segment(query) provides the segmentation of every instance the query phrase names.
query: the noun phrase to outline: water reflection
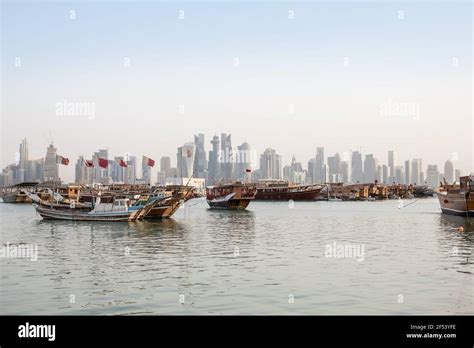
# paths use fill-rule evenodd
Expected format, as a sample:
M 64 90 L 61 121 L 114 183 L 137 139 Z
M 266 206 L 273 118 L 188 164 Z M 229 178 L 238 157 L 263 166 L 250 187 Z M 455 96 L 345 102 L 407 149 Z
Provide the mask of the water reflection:
M 474 232 L 474 218 L 470 218 L 461 216 L 457 216 L 444 214 L 440 214 L 440 225 L 446 227 L 450 228 L 457 229 L 461 226 L 463 228 L 465 233 L 470 233 Z

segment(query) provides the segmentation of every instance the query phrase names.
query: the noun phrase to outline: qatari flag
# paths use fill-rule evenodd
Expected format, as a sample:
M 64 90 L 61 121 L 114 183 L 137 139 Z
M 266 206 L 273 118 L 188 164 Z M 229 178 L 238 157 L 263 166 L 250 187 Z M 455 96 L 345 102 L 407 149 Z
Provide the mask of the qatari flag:
M 89 160 L 83 160 L 84 165 L 87 167 L 93 167 L 93 161 Z
M 145 161 L 148 166 L 153 167 L 155 165 L 155 161 L 152 159 L 145 156 L 143 156 L 143 160 Z
M 69 163 L 69 159 L 62 156 L 57 155 L 56 158 L 56 160 L 57 164 L 68 165 Z
M 128 167 L 127 163 L 122 159 L 121 159 L 117 160 L 117 161 L 119 165 L 119 166 L 124 167 L 126 167 L 124 168 Z
M 98 163 L 99 167 L 106 168 L 108 167 L 108 161 L 107 159 L 99 158 L 98 159 Z

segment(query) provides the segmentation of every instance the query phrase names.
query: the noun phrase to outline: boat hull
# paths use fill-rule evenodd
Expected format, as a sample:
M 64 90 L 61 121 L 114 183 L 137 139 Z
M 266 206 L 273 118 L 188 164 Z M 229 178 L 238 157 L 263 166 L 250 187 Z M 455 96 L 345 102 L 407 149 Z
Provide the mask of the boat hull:
M 223 201 L 213 201 L 207 200 L 208 203 L 211 209 L 218 209 L 237 210 L 242 210 L 246 209 L 250 202 L 250 200 L 248 199 L 229 199 L 231 200 Z
M 97 214 L 92 214 L 88 211 L 81 210 L 77 209 L 67 209 L 61 210 L 43 206 L 37 206 L 36 210 L 40 215 L 43 219 L 50 220 L 58 220 L 81 221 L 123 221 L 129 221 L 130 213 L 119 212 L 115 213 Z
M 474 217 L 474 197 L 468 195 L 467 197 L 463 194 L 455 194 L 437 193 L 437 195 L 442 213 L 450 215 L 462 216 L 467 217 Z
M 3 202 L 6 203 L 32 203 L 32 200 L 25 194 L 18 193 L 14 192 L 15 193 L 6 194 L 2 196 Z
M 170 218 L 178 209 L 183 201 L 179 199 L 173 199 L 171 200 L 164 203 L 166 204 L 156 206 L 151 209 L 144 218 L 145 219 L 161 219 Z
M 255 197 L 256 200 L 274 200 L 287 201 L 291 200 L 296 201 L 312 201 L 316 199 L 321 190 L 320 188 L 316 189 L 296 191 L 288 191 L 288 192 L 277 190 L 271 191 L 271 189 L 257 189 L 257 193 Z

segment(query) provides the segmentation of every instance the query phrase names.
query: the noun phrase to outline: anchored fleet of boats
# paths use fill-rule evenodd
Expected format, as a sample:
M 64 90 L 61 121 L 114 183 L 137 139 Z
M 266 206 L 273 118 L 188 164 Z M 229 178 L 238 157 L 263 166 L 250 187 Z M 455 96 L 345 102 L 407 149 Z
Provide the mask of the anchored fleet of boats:
M 88 221 L 134 221 L 148 219 L 161 219 L 171 217 L 183 203 L 192 198 L 203 197 L 194 187 L 186 185 L 176 185 L 161 187 L 151 187 L 147 185 L 138 185 L 116 184 L 98 188 L 76 185 L 52 185 L 33 183 L 23 183 L 2 190 L 1 195 L 5 203 L 31 203 L 42 218 L 48 219 Z M 426 196 L 428 191 L 422 187 L 402 186 L 398 185 L 391 187 L 376 184 L 342 186 L 298 185 L 278 180 L 262 180 L 256 183 L 240 182 L 221 183 L 206 188 L 205 196 L 210 209 L 242 210 L 247 208 L 252 200 L 302 201 L 327 200 L 372 200 L 395 197 L 402 198 L 412 196 L 419 197 Z M 474 176 L 465 176 L 460 178 L 459 185 L 445 183 L 435 190 L 442 212 L 446 214 L 465 216 L 474 216 Z M 416 192 L 421 189 L 422 194 Z

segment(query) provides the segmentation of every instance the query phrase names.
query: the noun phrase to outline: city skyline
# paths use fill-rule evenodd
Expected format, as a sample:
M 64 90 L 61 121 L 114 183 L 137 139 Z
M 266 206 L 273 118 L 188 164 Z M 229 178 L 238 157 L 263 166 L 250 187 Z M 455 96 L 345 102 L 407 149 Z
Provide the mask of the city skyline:
M 155 184 L 172 177 L 188 178 L 193 174 L 195 178 L 204 178 L 208 184 L 221 180 L 244 180 L 248 169 L 252 170 L 252 179 L 279 179 L 308 184 L 328 182 L 333 183 L 368 183 L 376 181 L 383 183 L 417 184 L 422 183 L 434 187 L 445 177 L 447 182 L 451 182 L 461 174 L 466 175 L 474 172 L 457 168 L 457 154 L 441 163 L 432 163 L 424 162 L 423 158 L 414 158 L 402 159 L 396 150 L 388 150 L 386 159 L 379 158 L 372 153 L 365 153 L 358 151 L 337 152 L 329 155 L 323 146 L 317 147 L 314 156 L 306 160 L 294 153 L 289 161 L 284 161 L 278 150 L 268 145 L 260 155 L 247 141 L 239 145 L 232 144 L 232 134 L 221 133 L 221 137 L 214 136 L 209 142 L 203 133 L 194 134 L 194 142 L 187 142 L 181 146 L 177 147 L 176 162 L 171 161 L 172 156 L 163 156 L 152 159 L 142 154 L 141 171 L 138 166 L 137 154 L 127 153 L 123 156 L 117 156 L 107 149 L 98 149 L 90 157 L 81 155 L 75 160 L 58 155 L 58 150 L 52 143 L 48 146 L 45 158 L 33 159 L 29 157 L 30 150 L 26 137 L 21 141 L 15 162 L 4 168 L 2 178 L 6 176 L 5 171 L 12 166 L 17 168 L 14 183 L 25 181 L 57 180 L 59 178 L 65 182 L 78 182 L 91 184 L 106 179 L 115 182 Z M 74 170 L 74 178 L 68 180 L 64 173 Z M 108 161 L 106 168 L 101 167 L 98 163 L 103 159 Z M 62 160 L 66 160 L 75 166 L 63 165 Z M 92 168 L 88 168 L 87 161 L 91 163 Z M 153 169 L 156 161 L 159 165 Z

